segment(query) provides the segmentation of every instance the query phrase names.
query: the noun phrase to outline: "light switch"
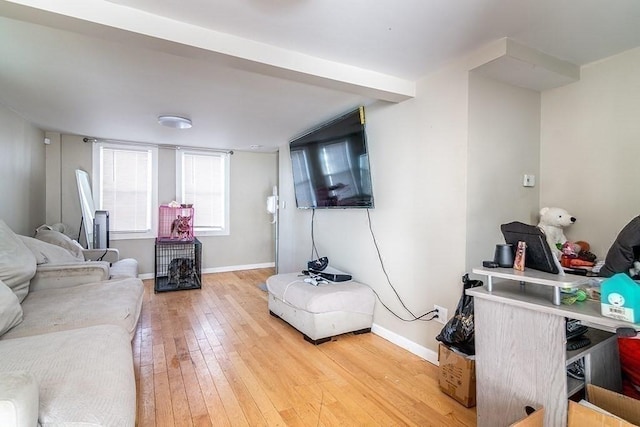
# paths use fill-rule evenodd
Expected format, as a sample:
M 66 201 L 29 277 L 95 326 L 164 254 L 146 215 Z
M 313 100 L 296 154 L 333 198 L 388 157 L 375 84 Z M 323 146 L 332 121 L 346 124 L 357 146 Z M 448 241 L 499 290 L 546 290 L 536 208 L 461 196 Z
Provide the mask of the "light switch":
M 534 187 L 535 185 L 535 175 L 533 175 L 525 174 L 523 177 L 523 186 L 526 187 Z

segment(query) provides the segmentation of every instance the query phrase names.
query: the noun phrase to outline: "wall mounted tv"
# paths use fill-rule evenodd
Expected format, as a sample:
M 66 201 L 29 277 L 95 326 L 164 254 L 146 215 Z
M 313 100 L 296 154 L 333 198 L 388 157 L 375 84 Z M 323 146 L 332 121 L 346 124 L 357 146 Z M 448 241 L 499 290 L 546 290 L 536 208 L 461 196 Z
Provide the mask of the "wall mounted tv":
M 364 106 L 320 126 L 301 136 L 290 141 L 290 152 L 292 163 L 293 177 L 297 207 L 306 209 L 327 208 L 341 209 L 350 208 L 374 208 L 374 203 L 365 130 Z

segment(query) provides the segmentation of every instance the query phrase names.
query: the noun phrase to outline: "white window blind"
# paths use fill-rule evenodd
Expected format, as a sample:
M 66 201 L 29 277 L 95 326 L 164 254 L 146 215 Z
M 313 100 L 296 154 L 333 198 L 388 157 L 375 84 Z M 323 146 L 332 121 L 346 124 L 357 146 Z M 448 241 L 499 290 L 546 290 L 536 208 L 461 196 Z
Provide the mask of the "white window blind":
M 229 155 L 225 153 L 217 153 L 180 150 L 177 156 L 177 168 L 178 196 L 181 202 L 194 205 L 194 231 L 200 235 L 228 234 L 229 208 L 228 186 L 229 166 Z
M 155 175 L 157 149 L 153 147 L 133 148 L 103 144 L 98 144 L 95 148 L 97 152 L 97 158 L 94 164 L 94 180 L 97 184 L 96 189 L 97 209 L 109 210 L 109 229 L 115 239 L 119 233 L 128 237 L 147 237 L 155 233 L 156 204 Z

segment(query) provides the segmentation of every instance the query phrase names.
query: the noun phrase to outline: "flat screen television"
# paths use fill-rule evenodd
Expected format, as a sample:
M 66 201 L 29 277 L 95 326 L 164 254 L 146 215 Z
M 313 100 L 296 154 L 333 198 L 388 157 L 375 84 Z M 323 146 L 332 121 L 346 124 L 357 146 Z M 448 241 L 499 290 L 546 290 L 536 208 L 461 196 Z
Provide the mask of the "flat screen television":
M 324 208 L 328 209 L 365 208 L 374 208 L 374 202 L 365 129 L 364 106 L 359 108 L 326 123 L 289 142 L 296 202 L 298 208 L 309 209 Z

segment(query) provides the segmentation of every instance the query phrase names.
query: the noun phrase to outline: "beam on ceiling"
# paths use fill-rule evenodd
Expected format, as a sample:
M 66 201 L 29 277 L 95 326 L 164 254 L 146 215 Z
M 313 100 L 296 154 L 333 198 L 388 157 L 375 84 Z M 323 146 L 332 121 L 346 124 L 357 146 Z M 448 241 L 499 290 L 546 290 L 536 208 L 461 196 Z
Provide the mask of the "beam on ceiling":
M 217 64 L 312 85 L 356 94 L 370 98 L 392 102 L 399 102 L 415 97 L 416 82 L 381 73 L 316 57 L 186 23 L 102 0 L 72 0 L 62 1 L 40 0 L 0 0 L 0 14 L 6 17 L 83 34 L 88 36 L 123 42 L 180 56 L 212 61 Z

